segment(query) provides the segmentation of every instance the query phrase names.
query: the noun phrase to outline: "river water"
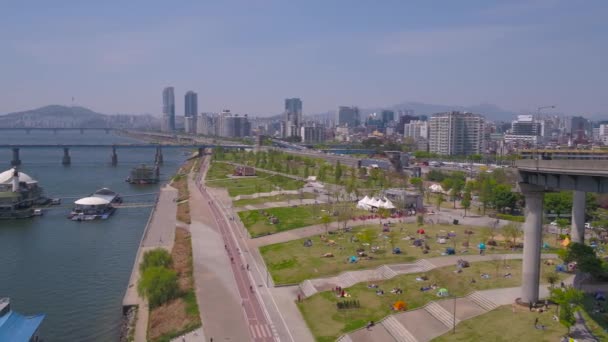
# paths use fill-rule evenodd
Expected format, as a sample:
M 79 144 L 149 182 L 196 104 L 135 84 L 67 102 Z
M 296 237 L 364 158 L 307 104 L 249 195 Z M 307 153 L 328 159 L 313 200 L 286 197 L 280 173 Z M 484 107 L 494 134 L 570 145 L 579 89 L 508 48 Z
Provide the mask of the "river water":
M 131 168 L 141 163 L 153 164 L 155 149 L 118 148 L 118 166 L 110 166 L 110 148 L 71 148 L 72 165 L 67 167 L 61 165 L 63 150 L 59 148 L 21 148 L 20 153 L 21 171 L 37 180 L 48 197 L 63 197 L 62 206 L 46 210 L 44 216 L 20 220 L 0 220 L 0 297 L 10 297 L 13 309 L 24 314 L 46 313 L 46 317 L 42 325 L 41 334 L 45 341 L 115 341 L 119 338 L 122 310 L 121 304 L 130 275 L 138 245 L 150 212 L 151 207 L 119 208 L 111 218 L 105 221 L 73 222 L 66 219 L 71 203 L 78 198 L 84 197 L 102 187 L 107 187 L 125 196 L 125 203 L 152 203 L 159 185 L 137 186 L 124 182 Z M 86 131 L 83 135 L 78 131 L 60 131 L 55 134 L 51 131 L 32 131 L 28 135 L 22 130 L 0 131 L 0 144 L 104 144 L 138 142 L 133 139 L 95 131 Z M 172 176 L 186 157 L 180 149 L 165 149 L 161 180 L 166 180 Z M 11 149 L 0 149 L 0 171 L 9 169 L 12 154 Z

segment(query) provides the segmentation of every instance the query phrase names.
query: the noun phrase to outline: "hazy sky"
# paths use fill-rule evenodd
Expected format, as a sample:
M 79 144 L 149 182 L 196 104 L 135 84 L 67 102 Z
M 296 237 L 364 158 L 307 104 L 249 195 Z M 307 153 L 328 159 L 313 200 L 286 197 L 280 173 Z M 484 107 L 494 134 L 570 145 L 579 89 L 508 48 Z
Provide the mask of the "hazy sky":
M 511 110 L 532 110 L 541 105 L 555 104 L 564 113 L 608 113 L 608 1 L 487 1 L 324 0 L 162 1 L 45 1 L 0 0 L 0 114 L 50 104 L 69 104 L 73 95 L 76 104 L 106 113 L 160 113 L 162 88 L 170 84 L 176 88 L 177 113 L 183 115 L 183 96 L 188 89 L 199 93 L 199 111 L 219 111 L 226 107 L 235 112 L 261 115 L 282 112 L 285 97 L 302 97 L 305 114 L 335 109 L 339 105 L 379 106 L 411 101 L 456 105 L 493 103 Z

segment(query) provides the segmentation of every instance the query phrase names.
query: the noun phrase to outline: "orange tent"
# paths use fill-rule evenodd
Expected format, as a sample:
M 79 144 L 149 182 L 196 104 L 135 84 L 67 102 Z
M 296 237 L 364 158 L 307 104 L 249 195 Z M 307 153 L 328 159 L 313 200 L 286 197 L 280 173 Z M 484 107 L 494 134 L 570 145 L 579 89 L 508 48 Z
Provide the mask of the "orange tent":
M 393 304 L 393 309 L 396 311 L 403 311 L 407 310 L 407 304 L 403 301 L 398 301 Z

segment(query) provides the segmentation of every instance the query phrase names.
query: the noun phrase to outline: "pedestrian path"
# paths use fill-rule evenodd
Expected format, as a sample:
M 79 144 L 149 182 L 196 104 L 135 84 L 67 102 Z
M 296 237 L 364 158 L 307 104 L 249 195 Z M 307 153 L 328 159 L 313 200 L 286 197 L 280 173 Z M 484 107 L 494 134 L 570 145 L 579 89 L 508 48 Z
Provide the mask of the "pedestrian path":
M 299 286 L 304 297 L 309 297 L 321 291 L 329 290 L 336 287 L 347 288 L 359 283 L 363 282 L 387 280 L 399 275 L 418 273 L 424 273 L 436 268 L 456 265 L 456 262 L 461 259 L 471 262 L 489 261 L 496 258 L 504 260 L 518 260 L 523 258 L 523 254 L 494 254 L 490 255 L 460 255 L 444 256 L 427 259 L 421 259 L 413 263 L 401 264 L 393 264 L 383 265 L 371 270 L 361 270 L 344 272 L 336 276 L 330 277 L 311 279 L 303 281 Z M 553 259 L 558 257 L 554 254 L 542 254 L 542 258 L 547 259 Z

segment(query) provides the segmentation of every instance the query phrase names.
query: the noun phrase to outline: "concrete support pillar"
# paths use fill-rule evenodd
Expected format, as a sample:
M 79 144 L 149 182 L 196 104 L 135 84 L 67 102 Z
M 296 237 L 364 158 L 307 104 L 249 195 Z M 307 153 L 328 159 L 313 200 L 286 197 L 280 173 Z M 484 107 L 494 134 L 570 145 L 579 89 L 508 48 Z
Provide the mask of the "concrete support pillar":
M 586 198 L 586 192 L 574 190 L 573 193 L 572 218 L 571 233 L 571 241 L 573 242 L 584 243 L 585 231 L 585 220 Z
M 199 147 L 198 150 L 198 156 L 201 157 L 202 157 L 204 153 L 204 149 L 203 147 Z
M 62 165 L 70 165 L 71 163 L 71 157 L 69 153 L 69 148 L 65 147 L 67 148 L 63 148 L 64 152 L 62 160 Z
M 163 163 L 163 156 L 161 147 L 159 146 L 156 151 L 156 162 L 160 165 L 164 164 Z
M 527 186 L 520 184 L 520 188 L 525 198 L 526 205 L 525 209 L 524 238 L 522 285 L 521 301 L 525 302 L 537 302 L 539 298 L 540 268 L 541 264 L 542 228 L 543 207 L 544 189 L 539 187 Z
M 21 161 L 19 155 L 19 148 L 12 148 L 12 155 L 11 166 L 17 166 L 21 165 Z
M 112 148 L 111 162 L 112 166 L 116 166 L 118 161 L 116 150 L 116 148 L 114 145 Z

